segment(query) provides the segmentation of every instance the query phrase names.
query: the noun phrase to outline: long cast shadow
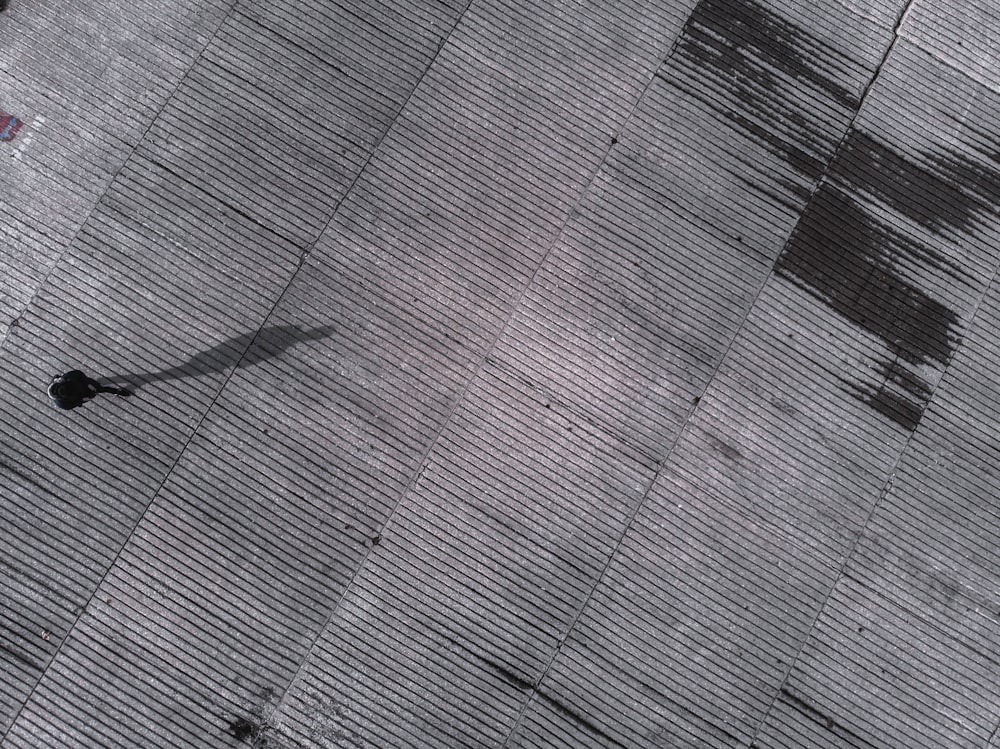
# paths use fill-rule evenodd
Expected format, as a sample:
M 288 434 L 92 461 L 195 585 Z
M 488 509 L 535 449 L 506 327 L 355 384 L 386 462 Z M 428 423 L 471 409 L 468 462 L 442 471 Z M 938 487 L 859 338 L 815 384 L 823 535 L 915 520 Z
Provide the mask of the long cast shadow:
M 327 337 L 334 332 L 333 326 L 320 326 L 305 330 L 299 325 L 279 325 L 237 336 L 196 354 L 182 364 L 156 371 L 124 374 L 106 378 L 113 382 L 126 385 L 130 390 L 135 391 L 150 383 L 189 378 L 196 378 L 234 368 L 248 367 L 279 356 L 296 344 Z

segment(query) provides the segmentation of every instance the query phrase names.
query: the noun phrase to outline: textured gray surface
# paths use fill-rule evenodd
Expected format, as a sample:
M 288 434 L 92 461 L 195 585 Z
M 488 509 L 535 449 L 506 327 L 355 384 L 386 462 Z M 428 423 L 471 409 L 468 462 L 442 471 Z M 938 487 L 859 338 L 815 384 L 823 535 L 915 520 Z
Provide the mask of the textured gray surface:
M 305 2 L 56 6 L 15 1 L 0 18 L 0 111 L 23 121 L 13 138 L 0 142 L 0 509 L 0 746 L 6 747 L 990 747 L 1000 726 L 996 436 L 1000 154 L 999 12 L 988 1 L 815 2 L 719 0 L 614 3 Z M 73 412 L 57 412 L 43 394 L 52 373 L 74 367 L 136 388 L 131 400 L 104 396 Z

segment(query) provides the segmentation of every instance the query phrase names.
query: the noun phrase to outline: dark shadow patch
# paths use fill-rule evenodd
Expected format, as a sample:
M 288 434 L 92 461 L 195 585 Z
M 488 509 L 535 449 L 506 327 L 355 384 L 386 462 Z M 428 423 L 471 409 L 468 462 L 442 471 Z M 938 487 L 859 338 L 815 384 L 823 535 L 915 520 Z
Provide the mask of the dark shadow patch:
M 827 160 L 810 152 L 803 144 L 826 139 L 815 132 L 800 107 L 788 101 L 789 81 L 796 81 L 801 88 L 810 89 L 849 112 L 855 111 L 860 103 L 857 95 L 819 70 L 814 61 L 841 56 L 836 49 L 753 0 L 702 0 L 696 7 L 682 32 L 678 45 L 678 55 L 708 80 L 703 88 L 692 87 L 680 79 L 663 78 L 718 110 L 721 101 L 716 89 L 721 88 L 735 99 L 734 106 L 722 111 L 735 125 L 766 144 L 797 171 L 814 180 L 821 177 Z
M 118 375 L 107 379 L 117 382 L 127 382 L 134 391 L 149 383 L 200 377 L 225 371 L 231 368 L 245 368 L 277 357 L 296 344 L 327 337 L 334 332 L 333 326 L 321 326 L 306 330 L 297 325 L 282 325 L 264 328 L 259 331 L 242 334 L 196 354 L 181 364 L 158 371 Z

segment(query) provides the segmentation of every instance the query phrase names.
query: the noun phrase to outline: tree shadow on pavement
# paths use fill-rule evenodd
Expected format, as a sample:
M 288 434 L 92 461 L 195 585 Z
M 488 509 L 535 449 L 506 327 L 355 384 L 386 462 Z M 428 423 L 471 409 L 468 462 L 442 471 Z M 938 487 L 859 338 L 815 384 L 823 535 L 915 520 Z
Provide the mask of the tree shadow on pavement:
M 304 330 L 300 325 L 278 325 L 234 337 L 194 355 L 182 364 L 156 371 L 124 374 L 109 377 L 104 380 L 127 385 L 128 389 L 135 391 L 150 383 L 190 378 L 196 378 L 230 369 L 248 367 L 279 356 L 296 344 L 327 337 L 334 332 L 333 326 L 321 326 Z

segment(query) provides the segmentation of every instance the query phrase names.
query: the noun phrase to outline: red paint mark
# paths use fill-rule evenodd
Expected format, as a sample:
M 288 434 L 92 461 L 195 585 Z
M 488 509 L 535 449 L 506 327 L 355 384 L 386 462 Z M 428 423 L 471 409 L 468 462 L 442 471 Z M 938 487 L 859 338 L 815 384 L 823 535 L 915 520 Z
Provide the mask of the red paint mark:
M 0 110 L 0 142 L 7 142 L 12 141 L 24 122 L 15 116 L 4 113 Z

